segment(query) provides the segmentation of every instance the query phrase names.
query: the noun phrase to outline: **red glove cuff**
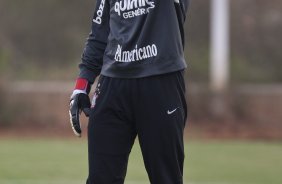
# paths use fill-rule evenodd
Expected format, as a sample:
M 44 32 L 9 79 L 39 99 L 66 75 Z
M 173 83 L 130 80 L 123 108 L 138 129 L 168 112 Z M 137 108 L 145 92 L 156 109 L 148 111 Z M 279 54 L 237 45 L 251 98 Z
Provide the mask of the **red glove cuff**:
M 80 90 L 87 91 L 88 86 L 89 82 L 85 79 L 81 78 L 78 78 L 76 81 L 75 90 Z

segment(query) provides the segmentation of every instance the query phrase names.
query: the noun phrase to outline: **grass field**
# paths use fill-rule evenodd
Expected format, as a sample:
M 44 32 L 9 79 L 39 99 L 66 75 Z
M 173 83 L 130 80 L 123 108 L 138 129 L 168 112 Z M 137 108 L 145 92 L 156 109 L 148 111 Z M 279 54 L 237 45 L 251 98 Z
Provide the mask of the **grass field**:
M 211 141 L 207 142 L 195 141 L 191 141 L 186 143 L 185 177 L 185 184 L 282 184 L 282 143 L 246 142 L 227 141 L 223 142 L 219 141 Z M 86 141 L 82 139 L 74 140 L 40 140 L 10 140 L 0 139 L 0 184 L 83 184 L 87 174 L 87 162 Z M 126 184 L 149 184 L 145 171 L 138 144 L 137 143 L 131 154 Z

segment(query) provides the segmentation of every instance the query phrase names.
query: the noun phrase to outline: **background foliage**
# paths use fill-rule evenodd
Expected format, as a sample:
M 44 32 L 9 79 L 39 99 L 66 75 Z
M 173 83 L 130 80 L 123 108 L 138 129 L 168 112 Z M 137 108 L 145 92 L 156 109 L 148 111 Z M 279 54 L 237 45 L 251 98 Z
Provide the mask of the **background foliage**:
M 73 79 L 77 74 L 77 65 L 80 60 L 81 53 L 83 49 L 85 40 L 90 30 L 91 19 L 95 4 L 95 0 L 86 0 L 82 1 L 70 0 L 50 0 L 46 1 L 28 0 L 24 1 L 18 0 L 0 0 L 0 72 L 16 79 Z M 231 2 L 231 55 L 232 61 L 231 65 L 232 77 L 232 82 L 282 82 L 281 63 L 282 55 L 281 48 L 282 36 L 281 32 L 282 28 L 282 3 L 278 0 L 237 0 Z M 187 37 L 186 38 L 186 56 L 190 67 L 190 71 L 189 79 L 196 82 L 207 82 L 209 74 L 209 35 L 210 13 L 209 9 L 210 1 L 204 0 L 192 0 L 188 20 L 186 24 Z

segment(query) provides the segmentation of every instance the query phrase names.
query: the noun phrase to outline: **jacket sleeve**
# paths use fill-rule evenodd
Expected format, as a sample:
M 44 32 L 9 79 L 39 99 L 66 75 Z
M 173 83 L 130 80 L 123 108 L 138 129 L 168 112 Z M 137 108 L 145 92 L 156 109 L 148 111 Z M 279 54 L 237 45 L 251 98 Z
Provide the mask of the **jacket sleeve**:
M 187 14 L 190 1 L 191 0 L 174 0 L 174 2 L 176 10 L 177 17 L 179 24 L 179 28 L 182 40 L 183 50 L 185 47 L 185 36 L 184 25 L 186 18 Z
M 94 83 L 95 79 L 100 73 L 102 68 L 103 62 L 103 58 L 104 54 L 107 44 L 108 37 L 110 29 L 109 27 L 110 7 L 108 0 L 97 0 L 94 14 L 92 22 L 92 28 L 86 43 L 85 48 L 82 55 L 82 61 L 79 65 L 80 71 L 79 77 L 82 78 L 87 79 L 90 83 Z

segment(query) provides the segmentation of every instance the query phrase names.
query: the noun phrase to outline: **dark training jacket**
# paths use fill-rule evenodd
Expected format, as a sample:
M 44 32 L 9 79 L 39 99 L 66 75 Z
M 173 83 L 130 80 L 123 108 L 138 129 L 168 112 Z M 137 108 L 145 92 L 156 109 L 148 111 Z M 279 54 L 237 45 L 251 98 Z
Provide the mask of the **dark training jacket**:
M 188 8 L 189 0 L 97 0 L 95 11 L 92 23 L 92 30 L 87 41 L 82 57 L 82 63 L 79 65 L 80 69 L 80 78 L 84 78 L 93 83 L 96 77 L 101 74 L 105 76 L 117 78 L 138 78 L 167 73 L 185 69 L 186 65 L 183 52 L 185 39 L 184 36 L 184 24 Z

